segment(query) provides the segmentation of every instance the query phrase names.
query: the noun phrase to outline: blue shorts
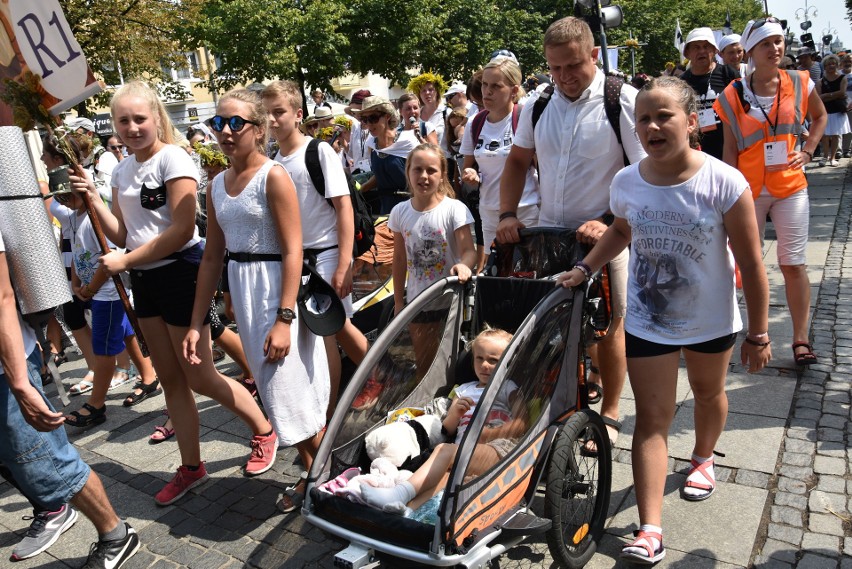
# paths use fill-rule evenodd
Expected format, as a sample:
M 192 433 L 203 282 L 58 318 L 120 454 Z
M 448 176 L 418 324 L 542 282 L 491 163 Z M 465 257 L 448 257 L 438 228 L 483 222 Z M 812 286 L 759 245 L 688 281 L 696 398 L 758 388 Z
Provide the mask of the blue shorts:
M 5 375 L 0 374 L 0 441 L 0 461 L 9 471 L 24 495 L 51 510 L 59 509 L 81 491 L 89 477 L 90 469 L 67 439 L 65 428 L 61 426 L 53 431 L 45 433 L 37 431 L 25 421 L 16 400 L 10 391 Z M 55 410 L 43 393 L 39 371 L 42 364 L 41 353 L 36 348 L 27 360 L 29 381 L 41 394 L 50 409 Z
M 92 320 L 92 344 L 94 354 L 100 356 L 115 356 L 125 350 L 125 337 L 134 336 L 135 332 L 129 322 L 121 300 L 109 301 L 91 300 Z

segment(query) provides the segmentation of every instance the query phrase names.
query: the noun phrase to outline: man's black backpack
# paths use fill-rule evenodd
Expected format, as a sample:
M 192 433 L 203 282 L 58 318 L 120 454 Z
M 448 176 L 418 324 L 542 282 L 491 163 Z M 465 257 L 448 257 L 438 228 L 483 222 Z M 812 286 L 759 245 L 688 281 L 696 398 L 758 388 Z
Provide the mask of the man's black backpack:
M 357 257 L 367 252 L 373 245 L 375 233 L 374 222 L 371 209 L 358 189 L 354 180 L 349 173 L 345 173 L 354 214 L 354 237 L 353 256 Z M 305 153 L 305 164 L 311 180 L 317 192 L 323 197 L 325 196 L 325 179 L 319 158 L 318 146 L 322 141 L 315 139 L 311 139 Z M 328 204 L 334 207 L 331 199 L 327 199 Z

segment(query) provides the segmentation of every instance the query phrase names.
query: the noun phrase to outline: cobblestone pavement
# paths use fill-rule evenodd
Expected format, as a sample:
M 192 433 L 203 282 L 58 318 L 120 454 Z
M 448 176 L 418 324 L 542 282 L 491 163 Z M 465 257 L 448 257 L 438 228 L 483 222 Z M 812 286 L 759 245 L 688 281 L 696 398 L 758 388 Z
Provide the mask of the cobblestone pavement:
M 843 168 L 816 168 L 811 174 L 811 240 L 808 251 L 814 306 L 813 338 L 821 363 L 797 375 L 789 354 L 789 325 L 774 257 L 772 233 L 768 234 L 766 260 L 773 289 L 770 330 L 775 358 L 770 369 L 751 377 L 732 364 L 728 387 L 731 411 L 719 448 L 728 456 L 717 460 L 720 489 L 708 502 L 689 504 L 677 497 L 691 448 L 691 396 L 683 380 L 678 391 L 678 412 L 672 430 L 664 522 L 668 553 L 660 567 L 779 567 L 852 569 L 852 530 L 850 523 L 852 480 L 849 469 L 850 417 L 850 380 L 852 376 L 852 247 L 847 251 L 852 200 L 848 160 L 841 161 Z M 298 514 L 283 515 L 273 507 L 278 494 L 302 472 L 292 448 L 281 451 L 274 469 L 255 479 L 244 478 L 239 471 L 248 454 L 249 432 L 238 419 L 203 397 L 198 397 L 203 455 L 212 479 L 173 506 L 160 509 L 152 499 L 180 462 L 175 440 L 151 446 L 146 439 L 162 420 L 163 397 L 153 398 L 130 410 L 121 406 L 126 389 L 110 393 L 107 424 L 83 433 L 69 427 L 69 436 L 102 479 L 117 511 L 139 531 L 143 548 L 125 567 L 212 569 L 247 567 L 327 568 L 345 543 L 314 528 Z M 616 567 L 619 548 L 635 528 L 637 517 L 629 463 L 634 406 L 628 387 L 621 403 L 624 428 L 615 453 L 612 497 L 606 534 L 589 568 Z M 9 566 L 63 568 L 81 565 L 95 536 L 94 527 L 83 518 L 44 554 Z M 6 483 L 0 484 L 0 558 L 6 560 L 26 528 L 27 503 Z M 553 567 L 544 540 L 532 540 L 503 555 L 495 566 L 520 569 Z M 78 360 L 61 366 L 68 386 L 85 373 Z M 237 369 L 229 363 L 219 369 L 235 377 Z M 77 397 L 68 410 L 76 409 L 82 403 Z

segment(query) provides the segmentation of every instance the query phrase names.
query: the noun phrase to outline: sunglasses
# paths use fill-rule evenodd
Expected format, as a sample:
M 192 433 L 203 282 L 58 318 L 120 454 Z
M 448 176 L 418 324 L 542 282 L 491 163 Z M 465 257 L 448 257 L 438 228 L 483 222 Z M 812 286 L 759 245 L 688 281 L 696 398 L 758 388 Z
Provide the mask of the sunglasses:
M 232 132 L 238 132 L 242 130 L 246 124 L 251 124 L 257 126 L 261 125 L 257 122 L 245 119 L 237 115 L 226 118 L 220 115 L 216 115 L 209 119 L 209 125 L 215 132 L 222 132 L 227 124 Z
M 109 145 L 108 148 L 113 151 L 120 151 L 124 149 L 126 147 L 123 145 Z
M 361 121 L 367 124 L 375 124 L 379 122 L 384 115 L 378 114 L 374 115 L 364 116 L 361 117 Z
M 781 22 L 780 20 L 774 17 L 769 17 L 755 20 L 749 32 L 749 36 L 756 30 L 768 23 L 780 24 Z

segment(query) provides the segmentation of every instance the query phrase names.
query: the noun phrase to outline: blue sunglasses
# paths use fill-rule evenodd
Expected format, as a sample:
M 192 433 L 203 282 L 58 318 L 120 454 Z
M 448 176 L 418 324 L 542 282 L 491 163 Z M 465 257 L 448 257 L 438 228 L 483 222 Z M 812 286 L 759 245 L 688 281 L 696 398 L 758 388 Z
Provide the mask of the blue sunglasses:
M 232 132 L 238 132 L 242 130 L 246 124 L 251 124 L 256 126 L 260 126 L 258 122 L 245 119 L 237 115 L 226 118 L 220 115 L 216 115 L 208 120 L 209 125 L 215 132 L 222 132 L 227 124 Z

